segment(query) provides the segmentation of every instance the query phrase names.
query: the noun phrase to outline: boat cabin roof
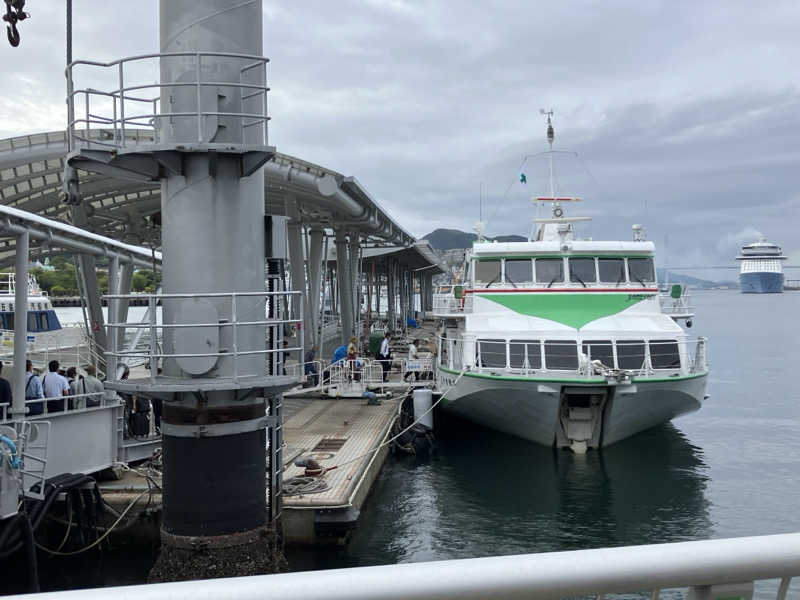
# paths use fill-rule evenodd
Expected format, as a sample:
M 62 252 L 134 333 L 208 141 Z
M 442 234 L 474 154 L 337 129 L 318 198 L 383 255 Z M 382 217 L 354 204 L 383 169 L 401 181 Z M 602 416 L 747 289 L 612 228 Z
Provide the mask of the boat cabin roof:
M 653 256 L 655 249 L 653 242 L 649 241 L 611 241 L 572 240 L 563 242 L 557 241 L 507 242 L 474 242 L 473 247 L 473 258 L 510 257 L 516 256 L 527 257 L 542 255 L 584 255 L 601 256 L 606 255 L 617 256 L 621 254 L 626 256 L 630 255 Z

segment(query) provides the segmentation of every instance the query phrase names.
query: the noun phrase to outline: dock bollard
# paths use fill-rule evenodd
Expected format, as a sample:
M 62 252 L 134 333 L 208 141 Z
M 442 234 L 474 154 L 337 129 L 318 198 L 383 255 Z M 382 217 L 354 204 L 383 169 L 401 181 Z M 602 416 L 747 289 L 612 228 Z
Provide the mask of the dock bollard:
M 432 404 L 432 390 L 428 389 L 417 389 L 413 391 L 413 402 L 414 420 L 419 419 L 419 424 L 424 426 L 431 430 L 434 428 L 433 417 L 433 411 L 430 411 Z

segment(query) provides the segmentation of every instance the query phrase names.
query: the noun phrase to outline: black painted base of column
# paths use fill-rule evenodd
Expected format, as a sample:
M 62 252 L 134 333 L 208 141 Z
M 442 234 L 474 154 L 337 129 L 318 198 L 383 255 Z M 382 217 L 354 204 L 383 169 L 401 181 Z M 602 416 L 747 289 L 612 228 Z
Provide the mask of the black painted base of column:
M 161 531 L 162 544 L 158 559 L 150 571 L 147 583 L 154 583 L 271 574 L 287 571 L 288 567 L 279 539 L 274 530 L 266 526 L 258 529 L 236 534 L 213 536 L 177 536 Z

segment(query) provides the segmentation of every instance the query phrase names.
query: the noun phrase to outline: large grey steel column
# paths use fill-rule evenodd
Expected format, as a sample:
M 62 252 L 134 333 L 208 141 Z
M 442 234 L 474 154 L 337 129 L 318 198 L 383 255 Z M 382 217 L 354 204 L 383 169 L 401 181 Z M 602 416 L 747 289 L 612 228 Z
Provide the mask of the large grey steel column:
M 16 239 L 14 328 L 14 384 L 12 396 L 12 415 L 17 416 L 23 416 L 27 410 L 25 403 L 25 389 L 27 381 L 25 365 L 26 361 L 28 309 L 28 286 L 29 234 L 23 231 Z
M 234 327 L 168 329 L 164 333 L 165 354 L 200 353 L 214 347 L 210 337 L 218 333 L 220 357 L 167 357 L 163 364 L 164 380 L 180 381 L 164 405 L 162 551 L 150 575 L 153 581 L 205 577 L 214 564 L 213 576 L 249 575 L 274 570 L 276 564 L 268 544 L 266 480 L 266 407 L 261 388 L 266 388 L 266 328 L 265 324 Z M 168 172 L 161 180 L 163 286 L 165 294 L 265 292 L 264 182 L 262 169 L 245 175 L 245 155 L 234 150 L 260 143 L 251 136 L 262 131 L 259 125 L 245 128 L 246 121 L 229 113 L 254 112 L 250 91 L 224 85 L 252 81 L 260 71 L 251 60 L 205 55 L 199 65 L 199 56 L 161 57 L 161 83 L 206 81 L 219 83 L 213 86 L 165 88 L 161 95 L 162 113 L 227 113 L 164 119 L 161 124 L 161 143 L 185 150 L 187 142 L 198 150 L 183 153 L 180 172 Z M 160 53 L 207 51 L 262 56 L 262 6 L 260 0 L 172 0 L 160 2 Z M 164 324 L 263 321 L 265 316 L 264 296 L 237 296 L 235 308 L 230 297 L 164 300 Z M 204 144 L 217 144 L 219 149 L 204 151 Z M 234 356 L 235 350 L 249 354 Z

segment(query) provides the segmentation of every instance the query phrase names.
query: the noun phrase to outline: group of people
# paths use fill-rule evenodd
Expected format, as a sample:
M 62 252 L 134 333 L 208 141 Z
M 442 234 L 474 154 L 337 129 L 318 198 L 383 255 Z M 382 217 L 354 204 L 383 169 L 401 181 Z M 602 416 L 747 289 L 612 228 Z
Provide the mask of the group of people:
M 43 415 L 46 401 L 48 413 L 61 412 L 67 409 L 96 406 L 100 405 L 102 400 L 103 384 L 97 377 L 94 365 L 88 365 L 85 370 L 86 374 L 79 374 L 76 366 L 63 370 L 58 360 L 49 361 L 47 372 L 40 377 L 34 370 L 31 360 L 26 360 L 25 400 L 28 407 L 27 416 Z M 13 397 L 10 383 L 4 378 L 0 377 L 0 404 L 12 404 Z M 0 360 L 0 375 L 4 364 Z

